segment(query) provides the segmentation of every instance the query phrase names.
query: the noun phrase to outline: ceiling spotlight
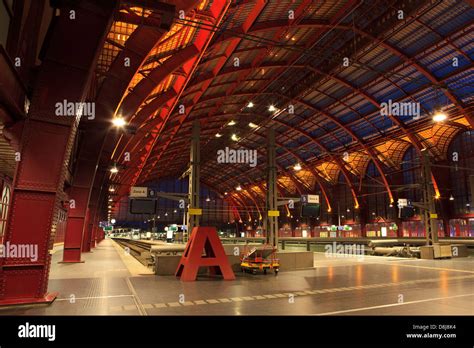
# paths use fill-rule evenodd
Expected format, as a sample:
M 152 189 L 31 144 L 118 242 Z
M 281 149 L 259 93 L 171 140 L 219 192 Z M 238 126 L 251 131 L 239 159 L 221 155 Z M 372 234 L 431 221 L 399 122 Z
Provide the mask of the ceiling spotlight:
M 293 168 L 295 171 L 300 171 L 302 168 L 300 164 L 301 163 L 296 163 Z
M 224 192 L 224 195 L 228 195 L 228 192 Z
M 116 220 L 112 218 L 110 222 L 113 224 L 117 223 L 116 222 Z
M 454 199 L 453 195 L 450 195 L 449 199 L 450 201 L 454 201 Z
M 168 213 L 166 211 L 164 215 L 167 216 L 168 216 Z
M 251 122 L 247 125 L 249 125 L 249 127 L 253 128 L 257 128 L 258 126 L 258 125 L 252 122 Z
M 232 134 L 231 138 L 233 141 L 237 141 L 241 139 L 234 133 L 235 134 Z
M 223 136 L 221 135 L 223 134 L 217 133 L 216 132 L 215 137 L 219 138 Z
M 232 120 L 230 122 L 229 121 L 227 125 L 232 126 L 236 124 L 236 121 Z
M 111 202 L 114 200 L 110 198 L 108 201 Z
M 206 199 L 206 202 L 210 202 L 211 200 L 208 196 Z
M 268 111 L 273 112 L 277 110 L 275 106 L 274 105 L 270 105 L 268 109 Z
M 118 169 L 115 165 L 114 167 L 110 168 L 110 172 L 114 174 L 117 173 L 118 173 L 119 170 Z
M 112 121 L 113 125 L 120 128 L 125 126 L 126 124 L 126 122 L 124 118 L 122 117 L 114 117 Z
M 242 188 L 239 184 L 236 188 L 237 191 L 241 191 L 242 189 Z
M 248 108 L 252 108 L 254 106 L 253 102 L 250 101 L 247 105 Z
M 109 192 L 115 192 L 115 189 L 112 187 L 110 187 L 109 190 Z
M 448 117 L 447 116 L 443 111 L 439 110 L 440 111 L 436 111 L 433 116 L 433 121 L 436 122 L 441 122 L 445 121 Z
M 177 210 L 175 209 L 174 208 L 173 213 L 177 213 Z

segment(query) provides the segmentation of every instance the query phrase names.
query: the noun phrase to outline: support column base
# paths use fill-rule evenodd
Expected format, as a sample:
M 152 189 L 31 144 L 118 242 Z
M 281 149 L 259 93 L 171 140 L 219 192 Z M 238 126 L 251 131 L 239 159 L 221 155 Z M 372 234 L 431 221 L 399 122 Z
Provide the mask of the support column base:
M 5 299 L 0 299 L 0 306 L 15 306 L 24 305 L 45 304 L 51 304 L 56 298 L 59 294 L 59 292 L 50 292 L 52 293 L 47 293 L 44 297 L 38 298 L 27 298 Z

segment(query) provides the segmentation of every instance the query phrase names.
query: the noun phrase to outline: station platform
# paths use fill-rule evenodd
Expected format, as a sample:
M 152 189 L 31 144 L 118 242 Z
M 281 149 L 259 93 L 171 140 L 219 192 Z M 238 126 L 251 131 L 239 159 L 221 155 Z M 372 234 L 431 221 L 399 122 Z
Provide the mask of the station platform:
M 83 254 L 84 263 L 70 264 L 61 263 L 62 251 L 60 246 L 54 250 L 48 291 L 59 291 L 59 297 L 50 305 L 24 306 L 1 308 L 0 315 L 472 315 L 474 311 L 474 258 L 443 260 L 430 260 L 387 258 L 368 256 L 361 258 L 327 258 L 324 253 L 314 253 L 315 268 L 311 269 L 263 275 L 236 274 L 236 280 L 231 282 L 202 276 L 195 282 L 184 283 L 171 276 L 155 276 L 152 271 L 124 252 L 113 240 L 105 239 L 92 252 Z

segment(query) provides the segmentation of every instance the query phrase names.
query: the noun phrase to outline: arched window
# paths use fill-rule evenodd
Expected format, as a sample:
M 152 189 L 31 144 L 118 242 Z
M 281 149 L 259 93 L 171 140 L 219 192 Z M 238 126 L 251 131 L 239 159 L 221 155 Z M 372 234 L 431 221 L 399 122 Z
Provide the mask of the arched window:
M 376 167 L 372 160 L 368 166 L 366 172 L 364 180 L 365 191 L 367 194 L 367 209 L 369 216 L 369 220 L 372 220 L 381 217 L 385 219 L 393 218 L 390 213 L 389 206 L 390 204 L 387 191 L 381 178 L 380 172 Z
M 341 172 L 338 178 L 338 182 L 334 189 L 334 201 L 332 209 L 335 214 L 339 214 L 341 218 L 341 224 L 343 224 L 347 221 L 354 221 L 356 216 L 354 206 L 354 201 L 352 193 L 343 173 Z M 351 176 L 351 180 L 353 183 L 357 180 Z
M 455 213 L 457 215 L 467 214 L 473 211 L 473 201 L 471 195 L 470 176 L 474 174 L 474 131 L 466 131 L 457 135 L 449 146 L 447 156 L 450 166 L 450 174 L 452 194 Z
M 409 186 L 422 183 L 420 159 L 419 156 L 414 147 L 410 147 L 403 156 L 402 163 L 403 184 Z M 399 197 L 407 198 L 415 202 L 421 202 L 422 196 L 420 188 L 415 186 L 405 188 Z
M 9 205 L 10 201 L 10 197 L 11 193 L 9 184 L 4 183 L 0 204 L 0 238 L 4 233 L 6 228 L 6 224 L 8 216 Z

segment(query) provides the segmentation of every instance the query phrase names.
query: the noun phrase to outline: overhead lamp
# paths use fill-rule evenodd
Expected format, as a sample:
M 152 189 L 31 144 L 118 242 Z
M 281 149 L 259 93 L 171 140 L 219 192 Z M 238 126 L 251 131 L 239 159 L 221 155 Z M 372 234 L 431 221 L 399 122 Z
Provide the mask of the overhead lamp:
M 448 119 L 447 115 L 443 111 L 439 110 L 435 112 L 433 116 L 433 121 L 436 122 L 442 122 Z
M 231 138 L 233 141 L 237 141 L 241 139 L 234 133 L 235 134 L 232 134 Z
M 439 194 L 436 194 L 434 198 L 437 200 L 441 197 L 440 196 Z
M 454 201 L 454 199 L 453 195 L 450 195 L 449 199 L 450 201 Z
M 114 174 L 117 173 L 118 173 L 119 170 L 118 169 L 115 165 L 114 167 L 110 168 L 110 172 Z
M 293 168 L 295 171 L 300 171 L 302 168 L 300 164 L 301 163 L 296 163 Z
M 247 105 L 248 108 L 252 108 L 254 106 L 253 102 L 250 101 Z
M 228 192 L 224 192 L 224 195 L 228 195 Z
M 230 122 L 229 121 L 227 125 L 232 126 L 236 124 L 236 121 L 232 120 Z
M 167 216 L 168 216 L 168 213 L 166 211 L 164 215 Z
M 174 208 L 173 213 L 177 213 L 177 210 L 175 209 Z
M 274 105 L 270 105 L 268 109 L 268 111 L 273 112 L 277 110 L 275 106 Z
M 116 220 L 115 219 L 111 219 L 111 223 L 114 224 L 116 223 Z
M 124 118 L 122 117 L 114 117 L 112 121 L 113 125 L 116 127 L 120 128 L 125 126 L 126 124 L 126 122 Z
M 242 189 L 242 188 L 239 184 L 236 188 L 237 191 L 241 191 Z
M 112 187 L 110 187 L 109 190 L 109 192 L 115 192 L 115 189 Z
M 253 128 L 257 128 L 258 126 L 258 125 L 252 122 L 249 122 L 248 126 L 249 124 L 249 127 Z
M 211 200 L 208 196 L 206 199 L 206 202 L 210 202 Z
M 107 201 L 112 202 L 114 200 L 111 198 Z
M 217 134 L 216 132 L 215 137 L 218 138 L 222 137 L 222 134 L 218 133 Z

